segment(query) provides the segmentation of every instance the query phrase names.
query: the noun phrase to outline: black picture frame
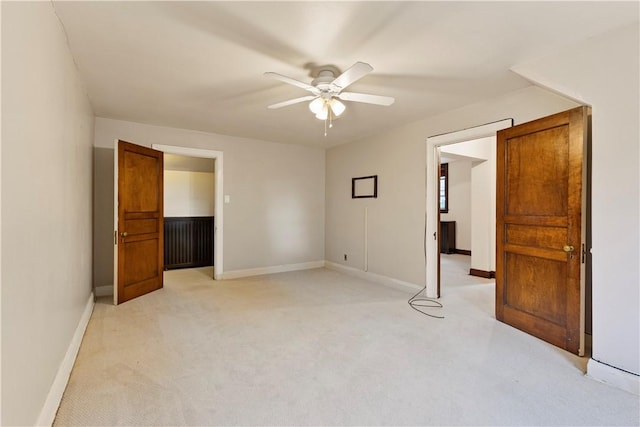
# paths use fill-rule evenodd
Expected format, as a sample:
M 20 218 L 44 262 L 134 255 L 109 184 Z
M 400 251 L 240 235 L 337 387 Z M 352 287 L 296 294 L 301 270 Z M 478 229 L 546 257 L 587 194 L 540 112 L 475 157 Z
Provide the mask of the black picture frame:
M 376 174 L 371 176 L 358 177 L 352 178 L 352 198 L 377 198 L 377 186 L 378 178 Z

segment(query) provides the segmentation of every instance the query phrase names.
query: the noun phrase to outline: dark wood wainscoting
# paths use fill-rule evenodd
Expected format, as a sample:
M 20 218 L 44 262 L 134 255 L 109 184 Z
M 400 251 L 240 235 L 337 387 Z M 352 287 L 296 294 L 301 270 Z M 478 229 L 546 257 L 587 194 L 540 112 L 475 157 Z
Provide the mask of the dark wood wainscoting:
M 456 221 L 440 221 L 440 253 L 451 254 L 455 253 L 456 243 Z
M 476 269 L 471 268 L 469 274 L 472 276 L 481 277 L 489 279 L 491 279 L 495 278 L 495 271 L 487 271 Z
M 470 250 L 460 249 L 456 248 L 455 250 L 454 248 L 454 253 L 457 254 L 469 256 L 471 256 L 471 252 Z
M 214 216 L 209 217 L 164 217 L 164 263 L 165 269 L 172 269 L 210 266 L 214 266 Z

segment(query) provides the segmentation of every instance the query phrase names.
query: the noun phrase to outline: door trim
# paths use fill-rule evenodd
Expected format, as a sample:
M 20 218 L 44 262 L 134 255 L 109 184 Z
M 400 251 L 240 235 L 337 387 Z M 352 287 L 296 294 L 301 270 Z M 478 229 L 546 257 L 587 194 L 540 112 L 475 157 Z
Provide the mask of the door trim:
M 426 284 L 426 295 L 430 298 L 439 298 L 439 254 L 438 239 L 433 237 L 439 235 L 438 226 L 439 209 L 438 198 L 439 168 L 439 147 L 495 135 L 497 131 L 514 126 L 514 119 L 510 118 L 445 134 L 434 135 L 427 138 L 426 143 L 426 194 L 425 217 L 425 234 L 426 264 L 425 268 Z
M 223 233 L 224 229 L 223 224 L 223 205 L 224 201 L 223 186 L 223 152 L 214 150 L 190 148 L 185 147 L 155 144 L 151 144 L 151 148 L 166 153 L 194 157 L 215 159 L 215 181 L 214 185 L 215 199 L 214 213 L 215 219 L 214 246 L 214 280 L 222 280 L 224 271 L 223 256 Z
M 114 232 L 113 239 L 113 252 L 114 250 L 113 259 L 114 259 L 113 266 L 113 304 L 118 306 L 118 266 L 119 258 L 118 254 L 119 250 L 118 243 L 119 211 L 119 187 L 118 182 L 119 178 L 118 173 L 119 175 L 118 143 L 119 139 L 114 139 L 114 183 L 113 187 L 114 199 L 113 205 L 114 209 L 113 216 L 114 221 L 113 228 Z

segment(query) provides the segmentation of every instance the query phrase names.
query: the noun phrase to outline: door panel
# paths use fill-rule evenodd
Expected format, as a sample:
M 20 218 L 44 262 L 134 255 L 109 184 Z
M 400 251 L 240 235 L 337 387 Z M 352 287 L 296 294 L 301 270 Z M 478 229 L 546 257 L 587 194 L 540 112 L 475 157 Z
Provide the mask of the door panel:
M 506 303 L 509 307 L 561 325 L 565 323 L 562 314 L 566 309 L 566 295 L 561 288 L 552 285 L 563 281 L 566 276 L 565 262 L 547 259 L 537 256 L 532 256 L 515 253 L 507 253 L 505 277 L 506 282 L 513 285 L 506 291 Z
M 518 137 L 510 138 L 505 146 L 506 152 L 505 162 L 507 175 L 506 180 L 507 191 L 505 215 L 556 216 L 565 217 L 567 210 L 568 143 L 568 133 L 566 127 L 560 127 L 529 134 Z
M 583 308 L 580 248 L 583 242 L 583 186 L 583 168 L 587 129 L 587 107 L 572 110 L 500 131 L 497 140 L 497 207 L 496 318 L 504 322 L 571 352 L 581 354 L 583 350 L 583 320 L 580 313 Z
M 119 304 L 163 287 L 163 152 L 125 142 L 119 140 L 118 145 L 118 237 L 117 298 Z
M 566 227 L 538 226 L 533 227 L 519 224 L 507 224 L 505 227 L 505 239 L 508 244 L 523 246 L 537 247 L 541 248 L 554 249 L 563 246 L 567 240 L 567 236 Z

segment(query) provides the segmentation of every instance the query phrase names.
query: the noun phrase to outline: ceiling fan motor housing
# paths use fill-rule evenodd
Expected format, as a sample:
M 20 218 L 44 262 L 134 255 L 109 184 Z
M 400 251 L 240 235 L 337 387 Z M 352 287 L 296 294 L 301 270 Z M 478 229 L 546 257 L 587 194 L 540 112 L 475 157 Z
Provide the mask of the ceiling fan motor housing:
M 311 82 L 312 86 L 316 87 L 324 92 L 330 90 L 330 83 L 334 81 L 336 77 L 335 76 L 333 71 L 329 70 L 321 70 L 316 78 Z

